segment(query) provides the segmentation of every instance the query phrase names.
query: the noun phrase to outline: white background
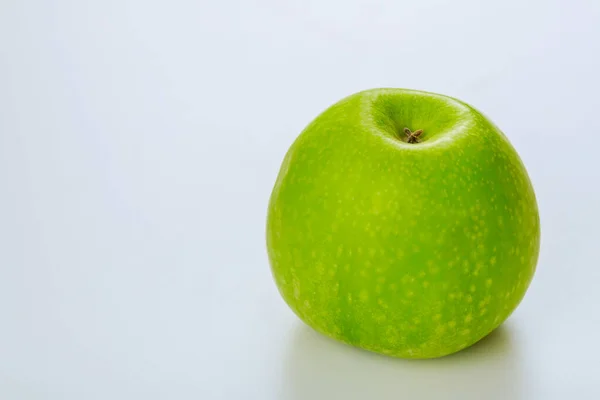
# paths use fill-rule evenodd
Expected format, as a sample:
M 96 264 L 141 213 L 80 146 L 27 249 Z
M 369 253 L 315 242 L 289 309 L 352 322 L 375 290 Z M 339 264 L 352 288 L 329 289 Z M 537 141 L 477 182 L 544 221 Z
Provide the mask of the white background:
M 600 399 L 599 327 L 600 148 L 600 3 L 596 0 L 531 1 L 431 0 L 392 1 L 172 0 L 48 1 L 0 0 L 0 399 L 290 399 L 534 399 Z M 542 247 L 537 274 L 523 303 L 503 327 L 485 341 L 457 355 L 433 361 L 403 361 L 370 354 L 324 339 L 302 324 L 283 303 L 271 278 L 265 247 L 265 221 L 268 198 L 284 153 L 302 128 L 327 106 L 354 92 L 373 87 L 404 87 L 437 92 L 461 98 L 485 112 L 505 131 L 526 164 L 537 193 L 542 221 Z

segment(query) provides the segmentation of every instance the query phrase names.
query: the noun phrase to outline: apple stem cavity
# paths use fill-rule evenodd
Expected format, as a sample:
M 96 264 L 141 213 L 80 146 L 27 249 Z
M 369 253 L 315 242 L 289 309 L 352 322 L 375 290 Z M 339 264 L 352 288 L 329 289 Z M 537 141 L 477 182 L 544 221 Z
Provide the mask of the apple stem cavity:
M 404 128 L 404 132 L 406 135 L 406 139 L 407 143 L 420 143 L 421 141 L 420 136 L 422 135 L 423 131 L 422 129 L 417 130 L 413 132 L 408 128 L 406 127 Z

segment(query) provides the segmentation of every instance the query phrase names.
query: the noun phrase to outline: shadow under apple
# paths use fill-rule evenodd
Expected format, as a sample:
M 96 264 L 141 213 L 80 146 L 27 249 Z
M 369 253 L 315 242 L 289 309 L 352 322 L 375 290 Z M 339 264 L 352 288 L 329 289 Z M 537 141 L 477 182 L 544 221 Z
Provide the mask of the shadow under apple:
M 283 372 L 283 381 L 279 398 L 283 400 L 358 399 L 408 399 L 481 400 L 509 399 L 516 400 L 526 398 L 526 378 L 521 364 L 519 350 L 510 328 L 505 324 L 474 345 L 458 353 L 438 359 L 422 360 L 402 360 L 375 354 L 338 343 L 315 332 L 305 325 L 299 323 L 291 337 Z

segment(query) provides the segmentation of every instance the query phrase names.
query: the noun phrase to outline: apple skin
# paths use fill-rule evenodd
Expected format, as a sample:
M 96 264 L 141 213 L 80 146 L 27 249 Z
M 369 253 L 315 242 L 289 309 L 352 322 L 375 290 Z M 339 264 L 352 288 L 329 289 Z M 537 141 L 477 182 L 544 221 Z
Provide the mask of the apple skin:
M 300 134 L 285 157 L 270 199 L 267 224 L 267 248 L 273 276 L 284 300 L 303 321 L 320 333 L 345 343 L 374 352 L 402 358 L 435 358 L 454 353 L 477 342 L 503 323 L 521 301 L 535 272 L 540 243 L 540 224 L 536 199 L 529 177 L 517 153 L 500 130 L 476 109 L 456 99 L 432 93 L 401 89 L 372 89 L 347 97 L 323 112 Z M 407 143 L 404 128 L 423 130 L 420 143 Z

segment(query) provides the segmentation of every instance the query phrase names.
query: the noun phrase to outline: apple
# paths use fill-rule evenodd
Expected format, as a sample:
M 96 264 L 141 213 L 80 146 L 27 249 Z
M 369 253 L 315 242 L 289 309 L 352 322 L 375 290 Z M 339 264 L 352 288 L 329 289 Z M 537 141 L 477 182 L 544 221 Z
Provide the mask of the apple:
M 475 343 L 502 324 L 522 300 L 535 271 L 540 245 L 540 223 L 535 194 L 524 165 L 504 134 L 483 114 L 464 102 L 442 95 L 406 89 L 372 89 L 349 96 L 326 110 L 305 128 L 287 152 L 270 198 L 267 225 L 267 249 L 274 279 L 284 300 L 300 319 L 320 333 L 345 343 L 374 352 L 402 358 L 434 358 L 454 353 Z

